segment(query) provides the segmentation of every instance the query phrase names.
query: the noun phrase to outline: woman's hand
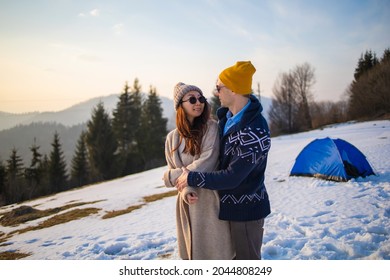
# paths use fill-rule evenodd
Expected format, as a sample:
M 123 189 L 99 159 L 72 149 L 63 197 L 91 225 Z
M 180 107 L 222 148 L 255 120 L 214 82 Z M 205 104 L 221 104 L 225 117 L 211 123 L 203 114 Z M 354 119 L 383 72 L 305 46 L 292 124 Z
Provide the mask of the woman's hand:
M 182 170 L 183 172 L 176 181 L 176 185 L 175 185 L 179 192 L 181 192 L 184 188 L 188 186 L 187 182 L 187 178 L 188 176 L 189 170 L 183 167 L 182 166 Z
M 196 193 L 191 193 L 187 194 L 186 198 L 189 204 L 194 204 L 198 201 L 198 197 Z

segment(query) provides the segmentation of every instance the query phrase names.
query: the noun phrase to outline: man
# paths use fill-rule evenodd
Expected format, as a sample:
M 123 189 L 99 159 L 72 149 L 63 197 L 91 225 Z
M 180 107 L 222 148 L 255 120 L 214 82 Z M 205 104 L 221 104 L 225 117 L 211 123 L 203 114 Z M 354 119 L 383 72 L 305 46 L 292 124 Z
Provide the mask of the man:
M 185 187 L 205 188 L 219 191 L 220 199 L 220 207 L 219 218 L 230 222 L 233 245 L 236 252 L 236 259 L 261 259 L 261 249 L 263 234 L 264 219 L 271 211 L 267 192 L 264 183 L 268 152 L 270 148 L 270 135 L 268 125 L 261 113 L 262 107 L 259 101 L 252 93 L 252 77 L 256 70 L 250 61 L 239 61 L 234 65 L 222 71 L 219 76 L 217 83 L 217 93 L 222 106 L 217 112 L 220 135 L 220 165 L 218 171 L 210 172 L 194 172 L 183 169 L 183 173 L 176 182 L 176 187 L 180 192 Z

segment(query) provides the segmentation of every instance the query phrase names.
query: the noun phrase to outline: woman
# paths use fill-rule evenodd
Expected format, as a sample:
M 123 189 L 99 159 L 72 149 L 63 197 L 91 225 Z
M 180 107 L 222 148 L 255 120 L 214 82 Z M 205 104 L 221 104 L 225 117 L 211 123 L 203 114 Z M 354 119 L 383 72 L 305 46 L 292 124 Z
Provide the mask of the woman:
M 196 171 L 214 171 L 218 164 L 219 141 L 217 123 L 210 118 L 210 106 L 199 87 L 178 83 L 174 89 L 174 104 L 176 112 L 176 128 L 167 135 L 165 151 L 168 169 L 164 174 L 164 182 L 167 187 L 174 187 L 176 180 L 182 173 L 182 167 Z M 182 259 L 234 259 L 234 253 L 232 248 L 229 225 L 227 221 L 218 220 L 219 208 L 219 197 L 217 192 L 204 189 L 194 189 L 189 187 L 178 193 L 176 211 L 177 233 L 179 254 Z

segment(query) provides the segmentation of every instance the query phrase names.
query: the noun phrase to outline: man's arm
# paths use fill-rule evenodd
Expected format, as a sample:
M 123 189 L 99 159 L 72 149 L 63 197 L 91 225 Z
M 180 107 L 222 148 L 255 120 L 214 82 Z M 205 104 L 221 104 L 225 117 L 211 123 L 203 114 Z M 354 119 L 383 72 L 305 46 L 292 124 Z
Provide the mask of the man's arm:
M 270 141 L 269 134 L 260 131 L 256 134 L 250 132 L 248 133 L 244 131 L 239 133 L 241 134 L 236 137 L 243 137 L 240 142 L 245 144 L 238 145 L 234 150 L 229 150 L 231 158 L 231 160 L 227 168 L 222 170 L 211 172 L 202 172 L 184 171 L 177 181 L 175 186 L 180 190 L 187 186 L 205 188 L 213 190 L 220 190 L 233 189 L 240 185 L 248 176 L 252 171 L 255 168 L 265 160 L 270 146 Z M 250 135 L 252 140 L 248 145 L 248 141 L 244 143 L 249 137 Z

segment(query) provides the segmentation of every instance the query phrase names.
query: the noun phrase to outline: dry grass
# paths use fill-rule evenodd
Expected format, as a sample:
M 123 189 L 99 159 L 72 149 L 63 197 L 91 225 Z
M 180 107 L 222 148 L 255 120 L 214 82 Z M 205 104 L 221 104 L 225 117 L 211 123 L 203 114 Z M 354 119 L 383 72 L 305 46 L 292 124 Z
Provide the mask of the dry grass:
M 16 252 L 12 252 L 6 251 L 8 252 L 0 252 L 0 260 L 15 260 L 24 258 L 31 255 L 31 253 L 22 253 L 15 251 Z
M 66 212 L 62 214 L 56 215 L 44 221 L 36 226 L 32 226 L 13 232 L 14 233 L 23 233 L 28 231 L 37 230 L 54 226 L 60 224 L 66 223 L 75 220 L 80 219 L 93 214 L 97 213 L 97 212 L 102 209 L 96 208 L 85 208 L 81 209 L 74 209 L 70 211 Z
M 95 203 L 100 201 L 94 201 L 92 202 L 84 202 L 72 203 L 59 207 L 43 210 L 39 210 L 29 206 L 21 206 L 8 212 L 2 213 L 0 220 L 0 224 L 4 226 L 16 226 L 23 223 L 55 214 L 74 207 Z M 0 232 L 0 246 L 7 246 L 6 241 L 15 234 L 21 234 L 26 232 L 50 227 L 86 217 L 90 215 L 95 214 L 102 209 L 96 208 L 85 208 L 81 209 L 77 208 L 64 213 L 53 216 L 35 226 L 31 226 L 18 230 L 16 230 L 7 234 Z M 129 213 L 144 206 L 146 203 L 150 203 L 168 197 L 177 195 L 177 190 L 167 192 L 143 197 L 144 203 L 128 207 L 126 209 L 110 211 L 105 214 L 102 218 L 105 219 L 110 218 Z M 15 260 L 24 258 L 31 255 L 31 253 L 26 253 L 6 251 L 7 252 L 0 252 L 0 260 Z M 168 258 L 171 254 L 167 253 L 159 256 L 160 259 Z
M 0 239 L 0 246 L 7 246 L 6 241 L 15 234 L 18 233 L 20 234 L 26 232 L 46 228 L 60 224 L 66 223 L 75 220 L 80 219 L 93 214 L 97 213 L 101 209 L 95 208 L 85 208 L 83 209 L 74 209 L 65 213 L 56 215 L 42 222 L 36 226 L 32 226 L 22 229 L 14 231 L 1 238 Z M 0 260 L 14 260 L 23 258 L 31 255 L 30 253 L 26 253 L 14 252 L 7 251 L 5 252 L 0 252 Z
M 170 253 L 166 253 L 164 254 L 158 255 L 158 259 L 169 259 L 167 258 L 171 257 L 172 254 Z
M 178 194 L 177 190 L 173 190 L 168 192 L 157 194 L 144 197 L 143 198 L 144 201 L 147 202 L 147 203 L 156 201 L 162 199 L 166 197 L 174 196 Z
M 122 215 L 127 214 L 135 210 L 139 209 L 146 204 L 144 203 L 133 206 L 131 206 L 125 209 L 109 211 L 101 218 L 105 219 L 112 218 Z M 177 195 L 177 190 L 173 190 L 175 191 L 171 191 L 163 193 L 147 196 L 143 197 L 143 200 L 147 203 L 153 202 L 164 198 L 172 196 Z
M 4 213 L 0 219 L 0 224 L 4 226 L 16 226 L 25 222 L 33 220 L 52 215 L 71 208 L 80 206 L 88 204 L 92 204 L 100 201 L 93 201 L 91 202 L 81 202 L 68 204 L 63 206 L 44 210 L 39 210 L 29 206 L 23 206 L 23 205 L 8 212 Z
M 0 233 L 0 246 L 7 246 L 3 244 L 7 241 L 7 237 L 5 233 L 1 232 Z
M 1 217 L 0 222 L 3 226 L 14 226 L 33 220 L 44 217 L 49 216 L 64 210 L 75 207 L 80 206 L 87 204 L 92 204 L 100 201 L 93 201 L 91 202 L 86 202 L 72 203 L 59 207 L 51 209 L 42 210 L 38 210 L 28 206 L 21 206 L 6 213 Z M 4 233 L 0 233 L 0 246 L 6 246 L 5 242 L 16 233 L 22 233 L 33 230 L 36 230 L 68 222 L 74 220 L 79 219 L 92 214 L 96 213 L 101 209 L 95 208 L 87 208 L 83 209 L 76 209 L 62 214 L 56 215 L 42 222 L 36 226 L 27 227 L 23 229 L 17 230 L 11 232 L 6 235 Z
M 133 211 L 140 208 L 146 204 L 138 204 L 140 205 L 131 206 L 125 209 L 119 210 L 115 210 L 107 212 L 102 218 L 102 219 L 106 219 L 115 217 L 132 212 Z

